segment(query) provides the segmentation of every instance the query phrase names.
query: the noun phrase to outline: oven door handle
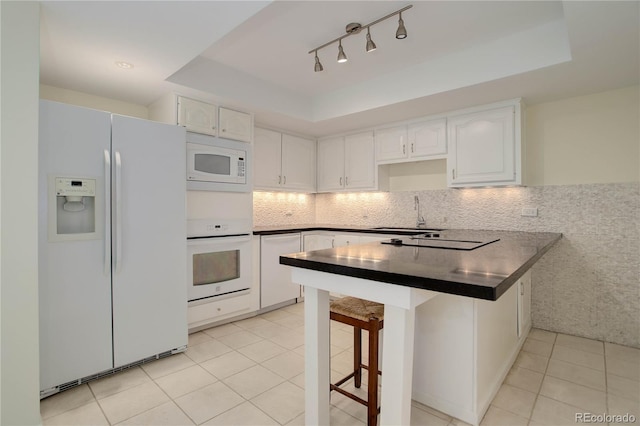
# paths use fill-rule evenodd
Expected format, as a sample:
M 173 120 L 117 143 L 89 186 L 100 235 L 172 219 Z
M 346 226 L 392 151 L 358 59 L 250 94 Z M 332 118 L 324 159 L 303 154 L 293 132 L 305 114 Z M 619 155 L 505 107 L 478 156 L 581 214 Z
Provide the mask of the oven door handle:
M 187 240 L 187 244 L 190 246 L 199 246 L 208 245 L 223 244 L 238 243 L 251 242 L 251 234 L 242 234 L 244 235 L 224 236 L 201 238 L 192 238 Z

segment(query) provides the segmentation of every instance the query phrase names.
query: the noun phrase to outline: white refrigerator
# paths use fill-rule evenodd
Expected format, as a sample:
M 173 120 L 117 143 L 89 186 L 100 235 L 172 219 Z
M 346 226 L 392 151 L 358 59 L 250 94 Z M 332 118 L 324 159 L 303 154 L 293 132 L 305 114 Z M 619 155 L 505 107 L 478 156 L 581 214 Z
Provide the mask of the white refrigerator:
M 186 247 L 186 157 L 184 128 L 48 101 L 41 101 L 39 127 L 39 271 L 40 335 L 40 390 L 43 397 L 131 364 L 185 350 L 187 342 Z

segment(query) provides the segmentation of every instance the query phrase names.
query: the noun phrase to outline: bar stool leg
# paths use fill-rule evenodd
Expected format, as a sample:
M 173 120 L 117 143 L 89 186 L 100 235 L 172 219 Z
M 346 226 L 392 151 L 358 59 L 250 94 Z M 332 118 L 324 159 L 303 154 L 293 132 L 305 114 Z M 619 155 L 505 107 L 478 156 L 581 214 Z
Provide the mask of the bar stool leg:
M 356 388 L 361 388 L 362 368 L 361 369 L 362 362 L 362 329 L 354 326 L 354 384 Z
M 377 426 L 378 408 L 378 369 L 379 339 L 380 321 L 376 318 L 370 318 L 369 339 L 368 383 L 368 426 Z

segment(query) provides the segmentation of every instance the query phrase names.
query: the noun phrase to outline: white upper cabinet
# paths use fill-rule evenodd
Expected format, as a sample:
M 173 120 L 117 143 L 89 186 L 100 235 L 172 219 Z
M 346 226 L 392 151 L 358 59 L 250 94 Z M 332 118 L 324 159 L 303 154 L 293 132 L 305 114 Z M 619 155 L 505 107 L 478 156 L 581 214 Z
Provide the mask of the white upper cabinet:
M 375 130 L 376 158 L 377 164 L 385 164 L 433 159 L 444 158 L 447 151 L 446 134 L 446 119 L 443 118 L 394 127 Z
M 375 130 L 376 159 L 378 163 L 392 162 L 407 158 L 407 126 L 399 126 L 390 128 Z
M 408 143 L 409 147 L 408 152 L 409 157 L 415 159 L 443 158 L 447 151 L 447 141 L 446 120 L 445 118 L 410 124 L 408 127 Z
M 345 184 L 344 188 L 347 190 L 376 190 L 376 175 L 375 148 L 373 132 L 358 133 L 360 134 L 350 135 L 345 137 Z
M 177 120 L 177 125 L 185 126 L 188 131 L 216 136 L 217 134 L 217 106 L 203 102 L 179 96 L 177 100 L 178 115 Z
M 256 128 L 254 146 L 254 189 L 305 192 L 315 192 L 316 164 L 316 141 L 260 128 Z
M 163 96 L 149 106 L 149 119 L 156 121 L 183 126 L 190 132 L 215 136 L 251 143 L 253 139 L 253 114 L 237 111 L 205 102 L 170 93 Z
M 449 187 L 522 185 L 521 138 L 521 108 L 518 104 L 494 108 L 450 117 L 448 121 L 448 132 L 449 152 L 447 166 Z
M 254 134 L 254 147 L 253 151 L 254 155 L 254 189 L 264 189 L 279 190 L 281 182 L 281 149 L 282 133 L 260 128 L 256 128 Z
M 316 184 L 316 141 L 286 134 L 282 134 L 282 185 L 288 191 L 294 191 L 315 192 Z
M 251 142 L 253 126 L 251 115 L 246 113 L 229 109 L 220 106 L 219 111 L 219 137 L 247 142 Z
M 348 136 L 326 139 L 318 142 L 318 192 L 330 192 L 372 190 L 377 190 L 377 179 L 375 157 L 375 148 L 373 132 L 364 132 Z
M 318 168 L 317 177 L 317 188 L 318 192 L 335 192 L 343 190 L 344 186 L 344 137 L 337 137 L 318 141 L 317 152 L 317 164 Z

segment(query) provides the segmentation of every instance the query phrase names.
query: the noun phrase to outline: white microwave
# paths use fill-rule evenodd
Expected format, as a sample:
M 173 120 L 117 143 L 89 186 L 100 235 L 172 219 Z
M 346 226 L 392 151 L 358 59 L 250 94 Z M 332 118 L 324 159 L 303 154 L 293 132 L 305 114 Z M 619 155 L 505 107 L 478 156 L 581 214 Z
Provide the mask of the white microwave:
M 188 134 L 187 139 L 187 189 L 219 191 L 250 192 L 248 173 L 250 166 L 249 157 L 251 153 L 250 144 L 223 139 L 200 135 Z

